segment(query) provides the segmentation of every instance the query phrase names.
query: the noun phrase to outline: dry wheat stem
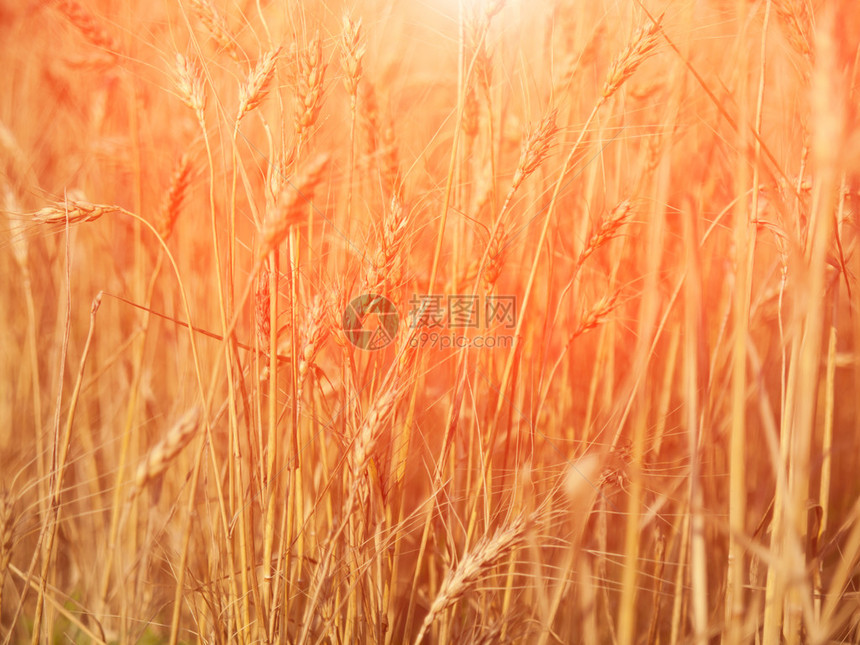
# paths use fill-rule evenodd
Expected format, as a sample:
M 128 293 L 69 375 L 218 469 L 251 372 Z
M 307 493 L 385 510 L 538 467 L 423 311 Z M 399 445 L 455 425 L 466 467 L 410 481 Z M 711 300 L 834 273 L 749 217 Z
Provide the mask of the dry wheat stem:
M 92 302 L 90 314 L 90 326 L 81 357 L 75 385 L 70 399 L 64 431 L 61 438 L 58 426 L 55 433 L 53 450 L 51 507 L 42 524 L 38 542 L 41 548 L 42 566 L 32 631 L 32 644 L 38 645 L 41 637 L 41 623 L 45 601 L 47 580 L 49 573 L 61 510 L 61 498 L 72 440 L 72 431 L 83 380 L 83 375 L 94 337 L 96 315 L 101 303 L 101 292 Z M 39 549 L 37 546 L 28 575 L 28 581 L 32 575 Z M 21 603 L 25 600 L 22 594 Z

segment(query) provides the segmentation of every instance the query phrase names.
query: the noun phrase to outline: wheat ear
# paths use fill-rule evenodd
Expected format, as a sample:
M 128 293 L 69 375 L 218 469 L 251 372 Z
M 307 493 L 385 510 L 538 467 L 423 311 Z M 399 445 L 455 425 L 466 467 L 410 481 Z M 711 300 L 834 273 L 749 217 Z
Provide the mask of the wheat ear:
M 262 233 L 262 241 L 259 251 L 259 257 L 264 258 L 285 239 L 291 225 L 298 223 L 307 206 L 313 198 L 315 191 L 321 182 L 328 159 L 326 155 L 320 155 L 306 166 L 303 172 L 284 188 L 275 206 L 266 213 L 263 220 Z
M 585 246 L 578 257 L 575 270 L 578 270 L 591 255 L 600 248 L 619 235 L 620 231 L 630 220 L 632 213 L 632 202 L 629 200 L 624 200 L 613 208 L 610 212 L 601 222 L 599 227 L 593 232 Z
M 239 49 L 225 19 L 215 8 L 209 0 L 191 0 L 191 8 L 210 33 L 213 39 L 219 45 L 238 63 L 241 59 Z
M 183 154 L 178 162 L 171 179 L 171 183 L 160 210 L 156 227 L 160 236 L 165 240 L 169 238 L 180 213 L 185 199 L 190 182 L 191 172 L 190 156 Z
M 239 97 L 239 105 L 236 120 L 240 121 L 243 116 L 260 105 L 270 91 L 275 70 L 277 59 L 280 53 L 280 47 L 276 47 L 263 55 L 249 75 L 244 85 L 240 88 Z
M 198 122 L 202 124 L 204 120 L 204 112 L 206 104 L 206 96 L 202 74 L 199 64 L 178 53 L 175 62 L 177 76 L 176 83 L 182 100 L 185 105 L 194 111 Z
M 109 213 L 128 212 L 120 206 L 96 204 L 84 201 L 76 201 L 71 200 L 64 202 L 58 202 L 44 208 L 33 214 L 33 220 L 45 224 L 57 224 L 64 225 L 67 221 L 71 224 L 83 222 L 92 222 Z
M 141 492 L 146 485 L 157 478 L 165 472 L 170 464 L 190 441 L 194 435 L 200 419 L 200 408 L 196 406 L 188 410 L 171 428 L 167 433 L 150 451 L 144 460 L 138 465 L 129 497 L 134 498 Z
M 498 530 L 491 536 L 482 538 L 469 553 L 465 555 L 454 569 L 449 570 L 414 642 L 419 645 L 425 634 L 436 618 L 444 611 L 455 603 L 480 580 L 482 574 L 507 555 L 522 542 L 528 525 L 523 516 L 519 516 L 507 526 Z
M 661 28 L 662 15 L 657 20 L 639 28 L 631 41 L 622 53 L 613 61 L 608 72 L 602 91 L 601 103 L 608 100 L 636 71 L 646 59 L 653 54 L 657 44 Z

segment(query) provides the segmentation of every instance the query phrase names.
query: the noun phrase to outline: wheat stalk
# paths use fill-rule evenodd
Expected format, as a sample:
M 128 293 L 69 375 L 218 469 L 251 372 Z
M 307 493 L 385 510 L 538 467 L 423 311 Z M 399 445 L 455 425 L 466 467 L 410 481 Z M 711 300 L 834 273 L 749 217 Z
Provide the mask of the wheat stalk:
M 29 245 L 26 238 L 22 233 L 25 226 L 24 221 L 18 218 L 10 217 L 8 221 L 13 256 L 19 268 L 25 276 L 29 275 L 28 259 L 29 253 Z M 14 192 L 10 186 L 4 182 L 3 191 L 3 209 L 8 213 L 20 213 L 20 208 Z
M 480 580 L 481 576 L 518 546 L 524 538 L 528 524 L 523 516 L 518 516 L 508 525 L 499 529 L 491 536 L 485 536 L 475 544 L 474 548 L 462 558 L 455 568 L 449 570 L 414 641 L 415 645 L 419 645 L 427 631 L 439 615 L 459 600 Z

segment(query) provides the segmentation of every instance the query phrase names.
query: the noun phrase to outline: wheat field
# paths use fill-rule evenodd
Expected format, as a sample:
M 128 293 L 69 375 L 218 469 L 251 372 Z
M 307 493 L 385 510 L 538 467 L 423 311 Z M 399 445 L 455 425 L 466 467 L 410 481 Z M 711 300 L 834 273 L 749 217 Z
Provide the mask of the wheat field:
M 370 0 L 307 2 L 260 0 L 70 0 L 5 2 L 0 3 L 0 516 L 0 640 L 4 643 L 763 643 L 860 643 L 860 254 L 860 11 L 850 0 L 596 0 Z

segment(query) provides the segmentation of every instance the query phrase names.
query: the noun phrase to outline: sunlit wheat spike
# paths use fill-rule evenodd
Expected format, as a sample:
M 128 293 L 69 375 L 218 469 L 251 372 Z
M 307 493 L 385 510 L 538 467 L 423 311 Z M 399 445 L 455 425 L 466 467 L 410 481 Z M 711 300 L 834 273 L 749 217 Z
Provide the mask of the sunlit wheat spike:
M 190 0 L 190 4 L 194 12 L 207 29 L 214 40 L 237 62 L 241 60 L 241 56 L 234 37 L 231 33 L 226 21 L 222 15 L 218 12 L 209 0 Z
M 524 139 L 518 164 L 512 183 L 512 190 L 516 190 L 522 182 L 540 166 L 550 153 L 554 138 L 559 129 L 556 124 L 557 110 L 553 109 L 548 112 L 529 133 Z
M 408 225 L 408 211 L 401 201 L 399 195 L 395 193 L 389 201 L 384 213 L 383 218 L 380 246 L 371 261 L 369 270 L 364 283 L 364 291 L 372 293 L 378 293 L 391 297 L 395 302 L 397 298 L 396 289 L 401 283 L 403 275 L 404 253 L 406 244 Z
M 593 454 L 586 454 L 570 464 L 566 471 L 563 482 L 563 489 L 572 508 L 582 509 L 586 502 L 596 494 L 596 484 L 601 468 L 600 458 Z
M 270 91 L 276 64 L 281 48 L 277 47 L 264 54 L 248 77 L 245 84 L 240 88 L 237 120 L 260 105 Z
M 322 103 L 322 93 L 325 74 L 327 65 L 323 62 L 322 43 L 318 32 L 304 51 L 300 52 L 298 59 L 298 84 L 296 98 L 295 128 L 300 137 L 316 122 Z
M 264 257 L 275 248 L 285 239 L 290 226 L 300 221 L 307 212 L 307 209 L 312 202 L 315 191 L 321 182 L 328 159 L 327 155 L 320 155 L 306 165 L 302 173 L 292 179 L 283 189 L 273 209 L 267 212 L 264 217 L 262 229 L 262 239 L 259 251 L 260 257 Z
M 98 204 L 82 201 L 60 202 L 42 209 L 33 214 L 33 219 L 38 222 L 46 224 L 58 224 L 88 222 L 93 222 L 108 213 L 127 212 L 119 206 Z
M 164 473 L 169 465 L 189 442 L 194 435 L 199 423 L 201 411 L 198 405 L 188 410 L 150 451 L 143 461 L 139 464 L 135 474 L 131 491 L 131 497 L 136 496 L 149 483 Z
M 491 18 L 476 6 L 466 15 L 466 40 L 468 49 L 474 60 L 474 75 L 484 96 L 489 96 L 493 74 L 493 66 L 492 55 L 489 48 L 487 34 Z
M 344 16 L 341 38 L 341 60 L 344 73 L 344 85 L 350 97 L 354 98 L 357 94 L 357 88 L 363 72 L 362 67 L 363 58 L 366 50 L 362 34 L 362 26 L 361 19 L 355 20 L 348 16 Z
M 521 543 L 529 526 L 524 516 L 518 516 L 508 525 L 499 529 L 491 536 L 484 536 L 460 561 L 455 568 L 448 571 L 414 642 L 418 645 L 433 622 L 440 614 L 455 603 L 480 580 L 481 576 Z
M 365 416 L 356 433 L 349 460 L 350 466 L 353 476 L 357 478 L 361 477 L 374 453 L 381 434 L 395 409 L 398 398 L 402 393 L 395 383 L 385 392 L 376 397 L 370 409 Z
M 160 208 L 157 224 L 158 234 L 165 240 L 169 238 L 182 208 L 190 182 L 191 172 L 190 156 L 183 153 L 172 176 L 170 186 Z
M 622 53 L 614 60 L 609 69 L 602 91 L 602 101 L 607 100 L 632 76 L 645 60 L 652 55 L 657 45 L 661 28 L 662 15 L 657 20 L 639 28 L 631 41 Z
M 198 120 L 202 122 L 206 103 L 206 95 L 202 73 L 198 64 L 181 54 L 176 54 L 177 87 L 183 103 L 195 112 Z
M 632 203 L 629 199 L 623 201 L 614 207 L 607 216 L 603 218 L 598 228 L 593 232 L 578 258 L 576 267 L 577 269 L 597 250 L 619 235 L 621 230 L 630 220 L 632 216 L 633 207 Z
M 609 295 L 605 295 L 586 312 L 580 318 L 579 324 L 570 338 L 571 342 L 579 336 L 595 328 L 599 325 L 606 321 L 609 315 L 620 305 L 619 300 L 620 290 Z

